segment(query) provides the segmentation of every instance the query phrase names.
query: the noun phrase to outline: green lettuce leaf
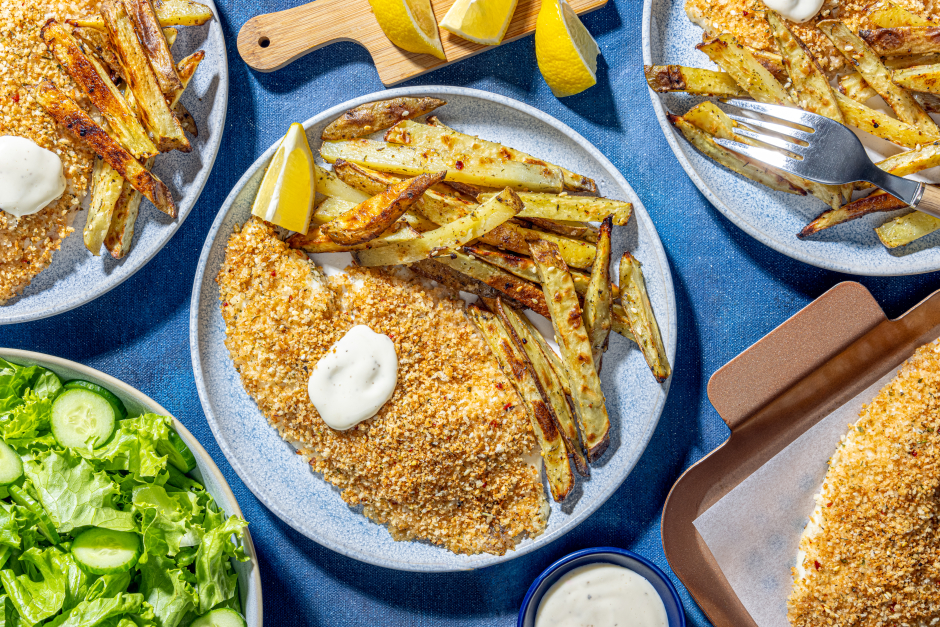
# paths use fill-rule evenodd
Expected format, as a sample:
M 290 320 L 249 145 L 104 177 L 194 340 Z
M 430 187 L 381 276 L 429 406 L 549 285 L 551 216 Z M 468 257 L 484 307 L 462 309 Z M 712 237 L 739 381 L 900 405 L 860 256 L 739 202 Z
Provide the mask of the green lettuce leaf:
M 85 600 L 88 594 L 90 585 L 96 576 L 90 575 L 80 568 L 71 553 L 67 553 L 63 555 L 62 563 L 67 579 L 66 594 L 62 609 L 65 614 Z
M 199 601 L 199 613 L 203 614 L 218 604 L 231 598 L 237 591 L 237 575 L 233 571 L 230 561 L 232 557 L 243 561 L 248 559 L 240 545 L 233 540 L 233 536 L 241 538 L 248 522 L 233 516 L 220 525 L 207 532 L 199 546 L 196 557 L 195 568 Z
M 201 530 L 194 529 L 189 523 L 192 518 L 192 508 L 188 499 L 183 500 L 169 494 L 163 487 L 155 485 L 143 485 L 133 489 L 133 510 L 140 515 L 141 532 L 143 536 L 144 550 L 150 555 L 175 555 L 180 551 L 181 541 L 189 537 L 200 538 Z
M 83 449 L 78 451 L 82 456 L 91 461 L 100 469 L 112 471 L 124 470 L 131 473 L 138 478 L 155 478 L 167 471 L 167 456 L 160 454 L 159 449 L 163 441 L 169 442 L 169 424 L 166 418 L 152 414 L 119 421 L 117 430 L 111 440 L 101 448 L 92 451 Z
M 34 380 L 39 376 L 40 368 L 36 366 L 25 367 L 10 363 L 0 358 L 0 397 L 5 399 L 10 397 L 21 398 L 25 392 L 27 388 L 32 387 Z
M 0 627 L 16 627 L 19 621 L 14 608 L 7 595 L 5 594 L 0 595 Z
M 39 431 L 48 429 L 50 424 L 52 399 L 41 397 L 31 390 L 27 390 L 24 397 L 24 402 L 16 406 L 12 410 L 0 417 L 0 435 L 4 440 L 8 439 L 27 438 L 35 437 Z
M 49 622 L 47 627 L 98 627 L 113 617 L 129 615 L 139 615 L 145 619 L 153 617 L 152 610 L 145 606 L 143 596 L 139 594 L 120 593 L 114 597 L 84 601 L 68 612 Z
M 7 568 L 0 571 L 0 582 L 23 623 L 27 625 L 33 625 L 57 613 L 62 607 L 66 598 L 68 562 L 64 554 L 54 547 L 41 551 L 34 547 L 22 553 L 19 558 L 19 563 L 26 572 L 17 576 L 12 568 Z
M 140 567 L 141 577 L 140 590 L 149 604 L 153 607 L 156 619 L 156 624 L 160 627 L 178 627 L 186 615 L 196 610 L 199 599 L 195 589 L 187 579 L 192 574 L 175 567 L 172 560 L 159 556 L 154 556 Z
M 134 531 L 136 527 L 132 513 L 113 508 L 113 499 L 119 493 L 118 488 L 103 472 L 95 472 L 91 465 L 81 457 L 66 449 L 62 451 L 47 451 L 38 455 L 34 460 L 24 463 L 25 472 L 35 488 L 41 503 L 60 533 L 69 533 L 76 527 L 93 526 L 124 531 Z
M 108 598 L 113 597 L 120 593 L 126 592 L 132 581 L 132 571 L 127 572 L 102 575 L 91 584 L 88 589 L 86 600 L 93 600 L 99 598 Z
M 39 397 L 54 400 L 62 390 L 63 386 L 60 378 L 53 372 L 44 368 L 39 368 L 39 375 L 31 387 L 32 389 Z

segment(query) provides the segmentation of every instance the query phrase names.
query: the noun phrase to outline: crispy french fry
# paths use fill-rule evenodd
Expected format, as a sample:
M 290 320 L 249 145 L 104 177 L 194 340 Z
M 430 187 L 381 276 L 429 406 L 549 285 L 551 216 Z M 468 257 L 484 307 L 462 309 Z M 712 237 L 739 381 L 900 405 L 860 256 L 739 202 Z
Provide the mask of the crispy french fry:
M 883 59 L 883 64 L 891 71 L 922 65 L 930 65 L 940 63 L 940 53 L 926 53 L 928 54 L 905 55 L 901 56 L 889 57 Z
M 893 110 L 900 120 L 915 127 L 928 134 L 940 135 L 940 129 L 936 124 L 910 94 L 891 80 L 891 73 L 881 62 L 877 54 L 860 38 L 856 35 L 841 20 L 824 20 L 817 23 L 817 27 L 827 36 L 834 45 L 855 67 L 871 88 L 875 90 Z
M 610 215 L 614 216 L 613 224 L 620 226 L 627 224 L 632 214 L 632 203 L 595 197 L 571 196 L 562 196 L 544 193 L 520 192 L 518 195 L 525 205 L 518 218 L 543 218 L 555 220 L 566 220 L 584 222 L 598 222 Z M 477 198 L 482 202 L 494 197 L 492 193 L 484 193 Z
M 499 268 L 482 261 L 458 250 L 452 250 L 435 258 L 436 261 L 449 267 L 453 270 L 485 284 L 495 290 L 547 318 L 549 314 L 543 293 L 539 285 L 522 279 Z
M 434 174 L 424 174 L 389 187 L 381 193 L 372 197 L 321 227 L 321 231 L 336 243 L 350 245 L 364 243 L 379 236 L 404 214 L 429 187 L 443 180 L 444 172 Z
M 485 303 L 487 299 L 494 300 L 500 298 L 519 309 L 525 309 L 525 305 L 509 298 L 479 281 L 460 273 L 441 263 L 436 259 L 427 259 L 410 264 L 407 268 L 423 277 L 434 281 L 457 292 L 461 291 L 479 296 Z
M 411 240 L 365 251 L 357 256 L 359 264 L 363 266 L 381 266 L 405 264 L 436 256 L 451 248 L 456 248 L 490 231 L 514 216 L 522 208 L 522 203 L 511 189 L 507 188 L 504 192 L 488 202 L 478 206 L 468 215 L 460 219 L 423 234 Z
M 156 77 L 160 89 L 164 95 L 171 99 L 183 90 L 183 85 L 177 73 L 176 66 L 170 51 L 170 46 L 159 23 L 151 0 L 124 0 L 124 5 L 132 21 L 139 40 L 144 50 Z
M 356 207 L 359 203 L 347 201 L 340 198 L 328 196 L 321 202 L 315 206 L 314 212 L 311 217 L 311 225 L 323 225 L 341 216 Z
M 928 93 L 914 93 L 913 96 L 924 109 L 926 112 L 935 114 L 940 113 L 940 96 Z
M 541 335 L 522 314 L 505 304 L 501 299 L 497 299 L 495 306 L 496 312 L 515 342 L 518 349 L 524 352 L 533 368 L 533 373 L 542 396 L 548 404 L 560 432 L 570 459 L 576 471 L 583 476 L 589 476 L 590 472 L 571 409 L 566 396 L 565 388 L 549 358 L 543 351 L 544 339 Z M 554 353 L 549 347 L 545 346 L 546 349 Z
M 468 316 L 480 331 L 500 365 L 504 374 L 512 383 L 522 399 L 537 439 L 545 466 L 546 474 L 553 498 L 559 502 L 563 501 L 573 487 L 574 479 L 568 459 L 565 444 L 553 418 L 550 407 L 541 396 L 530 364 L 525 355 L 518 348 L 507 330 L 497 316 L 472 304 L 468 309 Z
M 146 127 L 153 133 L 156 145 L 162 151 L 177 149 L 184 152 L 190 151 L 191 147 L 178 120 L 174 116 L 158 83 L 146 54 L 139 41 L 132 22 L 125 9 L 124 4 L 116 0 L 105 0 L 101 6 L 101 12 L 108 30 L 111 43 L 120 60 L 123 73 L 134 96 Z
M 782 56 L 779 54 L 757 49 L 746 45 L 742 47 L 749 52 L 779 83 L 785 84 L 789 79 Z
M 96 158 L 92 176 L 91 192 L 89 209 L 83 233 L 83 241 L 90 252 L 96 256 L 100 255 L 100 250 L 109 229 L 114 211 L 121 196 L 124 183 L 124 179 L 105 161 L 100 156 Z
M 940 141 L 928 145 L 922 146 L 915 150 L 901 152 L 876 163 L 879 168 L 897 176 L 905 176 L 935 167 L 940 166 Z M 869 183 L 860 182 L 855 184 L 856 189 L 866 189 L 872 187 Z
M 919 129 L 895 119 L 880 111 L 872 109 L 837 92 L 836 99 L 847 125 L 853 126 L 868 133 L 908 148 L 915 148 L 920 145 L 932 143 L 938 140 L 940 136 L 926 133 Z
M 766 18 L 781 54 L 788 75 L 793 84 L 799 106 L 814 113 L 842 122 L 842 115 L 837 105 L 828 80 L 805 45 L 789 28 L 786 23 L 776 12 L 767 10 Z
M 612 304 L 610 273 L 609 269 L 611 254 L 611 239 L 612 221 L 609 216 L 601 225 L 596 247 L 597 251 L 587 292 L 584 297 L 583 317 L 585 328 L 589 338 L 593 354 L 595 367 L 600 370 L 602 355 L 607 349 L 611 323 L 610 309 Z
M 163 183 L 143 167 L 136 159 L 114 140 L 83 110 L 73 101 L 62 93 L 49 81 L 44 81 L 33 92 L 34 96 L 43 108 L 60 124 L 69 130 L 75 137 L 84 142 L 100 155 L 124 178 L 128 180 L 132 187 L 142 193 L 162 211 L 175 218 L 176 208 L 169 191 Z
M 596 195 L 598 191 L 595 181 L 587 177 L 537 158 L 529 154 L 504 145 L 461 133 L 447 126 L 435 116 L 428 116 L 427 125 L 438 130 L 434 131 L 416 127 L 424 126 L 410 121 L 403 132 L 411 134 L 416 130 L 430 138 L 437 137 L 447 145 L 455 144 L 454 148 L 461 144 L 474 154 L 481 152 L 495 159 L 507 158 L 511 160 L 543 167 L 557 168 L 562 174 L 563 188 L 568 191 L 583 192 Z M 393 141 L 387 133 L 385 141 Z M 403 133 L 396 133 L 397 137 Z
M 85 55 L 79 45 L 66 28 L 54 19 L 50 19 L 41 29 L 41 36 L 46 45 L 63 68 L 75 81 L 108 122 L 115 137 L 127 151 L 139 159 L 145 159 L 160 153 L 157 149 L 117 88 L 111 80 L 106 69 L 93 57 Z
M 892 76 L 893 82 L 900 86 L 914 91 L 925 92 L 936 94 L 940 93 L 940 64 L 917 66 L 894 71 Z
M 182 129 L 195 137 L 198 137 L 198 128 L 193 117 L 186 107 L 181 104 L 183 103 L 178 103 L 171 108 L 171 109 L 179 121 Z
M 598 228 L 588 223 L 564 221 L 558 221 L 542 218 L 527 218 L 526 221 L 539 230 L 564 236 L 570 238 L 579 239 L 583 241 L 593 243 L 597 240 Z
M 338 177 L 336 172 L 328 170 L 315 163 L 316 191 L 326 196 L 343 200 L 356 204 L 363 202 L 371 196 L 349 185 Z
M 603 453 L 609 444 L 609 433 L 610 425 L 600 381 L 595 367 L 589 338 L 584 327 L 581 309 L 570 273 L 556 246 L 545 240 L 536 240 L 529 245 L 538 270 L 553 324 L 562 354 L 564 364 L 580 424 L 581 433 L 590 461 L 596 461 Z
M 483 188 L 473 185 L 471 185 L 454 181 L 444 182 L 445 186 L 458 193 L 475 200 L 477 196 L 483 192 Z
M 536 239 L 544 239 L 552 242 L 558 247 L 565 262 L 570 266 L 581 269 L 588 269 L 592 267 L 596 251 L 594 245 L 585 242 L 554 234 L 527 228 L 514 224 L 506 223 L 497 231 L 492 231 L 480 238 L 481 242 L 516 252 L 528 253 L 529 242 Z
M 940 229 L 940 219 L 922 212 L 914 211 L 914 212 L 901 216 L 889 221 L 875 229 L 877 236 L 887 248 L 895 248 L 905 245 L 930 234 Z
M 866 42 L 877 55 L 889 57 L 936 53 L 940 52 L 940 26 L 902 26 L 893 28 L 865 29 L 859 31 L 858 36 Z
M 889 3 L 885 6 L 881 7 L 871 12 L 868 17 L 871 22 L 876 26 L 880 28 L 889 28 L 901 26 L 928 26 L 933 23 L 913 13 L 895 5 Z
M 81 44 L 84 51 L 96 57 L 101 64 L 106 68 L 108 76 L 113 83 L 124 79 L 118 58 L 111 45 L 106 32 L 88 27 L 72 27 L 72 34 Z
M 740 45 L 732 35 L 725 33 L 710 41 L 697 45 L 696 48 L 708 55 L 710 59 L 731 75 L 733 79 L 757 101 L 772 104 L 793 106 L 793 102 L 782 85 L 754 56 L 751 52 Z
M 719 71 L 673 65 L 663 66 L 644 66 L 645 77 L 650 88 L 657 93 L 677 92 L 684 92 L 704 96 L 725 98 L 746 97 L 749 93 L 740 87 L 728 73 Z
M 620 264 L 620 285 L 625 312 L 633 334 L 655 378 L 662 384 L 670 375 L 671 371 L 659 327 L 648 296 L 640 263 L 628 252 L 622 256 Z
M 192 0 L 162 0 L 154 3 L 157 18 L 161 26 L 167 27 L 178 26 L 198 26 L 206 23 L 214 17 L 211 9 L 207 6 Z M 77 26 L 105 31 L 106 27 L 104 21 L 99 14 L 91 16 L 67 20 L 69 23 Z
M 310 253 L 329 253 L 362 251 L 407 241 L 419 236 L 420 233 L 405 223 L 400 222 L 394 224 L 378 237 L 368 241 L 351 244 L 343 244 L 333 241 L 324 231 L 324 225 L 309 228 L 307 234 L 296 233 L 286 240 L 291 248 L 298 248 Z
M 851 221 L 872 213 L 892 211 L 907 207 L 906 203 L 890 195 L 879 191 L 834 210 L 830 209 L 821 214 L 809 224 L 798 234 L 799 239 L 803 239 L 821 231 L 846 222 Z
M 839 77 L 838 82 L 840 92 L 849 98 L 863 104 L 878 95 L 867 83 L 861 75 L 857 72 L 853 72 Z
M 426 114 L 441 106 L 446 105 L 445 101 L 428 97 L 400 97 L 364 104 L 349 110 L 328 125 L 321 134 L 321 139 L 327 141 L 346 140 L 364 137 L 378 131 L 387 129 L 399 122 Z
M 478 156 L 443 156 L 435 152 L 418 150 L 411 146 L 393 144 L 365 139 L 340 141 L 326 141 L 321 144 L 320 153 L 327 162 L 332 163 L 340 159 L 382 172 L 412 176 L 439 171 L 447 171 L 447 179 L 490 187 L 505 187 L 557 192 L 562 190 L 560 172 L 514 161 L 490 162 Z
M 632 342 L 637 343 L 632 331 L 630 325 L 625 309 L 621 303 L 614 303 L 611 308 L 611 330 L 617 333 L 626 339 Z

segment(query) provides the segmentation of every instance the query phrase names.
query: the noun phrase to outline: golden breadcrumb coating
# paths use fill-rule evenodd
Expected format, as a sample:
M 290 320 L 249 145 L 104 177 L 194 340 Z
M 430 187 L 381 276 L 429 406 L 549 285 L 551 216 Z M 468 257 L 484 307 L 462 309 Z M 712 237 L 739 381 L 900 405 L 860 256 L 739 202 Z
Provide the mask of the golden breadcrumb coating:
M 0 136 L 11 135 L 28 138 L 41 147 L 58 154 L 62 161 L 68 188 L 62 197 L 35 214 L 17 218 L 0 210 L 0 304 L 19 294 L 39 272 L 48 266 L 61 241 L 72 232 L 71 222 L 76 212 L 80 210 L 90 179 L 94 155 L 54 121 L 31 96 L 30 87 L 47 78 L 78 102 L 86 102 L 82 94 L 59 65 L 40 38 L 40 29 L 47 19 L 54 16 L 61 19 L 86 13 L 93 9 L 97 2 L 78 0 L 5 0 L 0 3 Z
M 794 571 L 794 587 L 788 603 L 790 623 L 796 627 L 831 625 L 920 627 L 940 623 L 940 339 L 920 348 L 860 415 L 833 456 L 814 513 L 799 545 L 803 560 Z
M 377 522 L 386 524 L 395 540 L 422 539 L 460 553 L 506 553 L 521 537 L 538 535 L 544 530 L 548 509 L 539 470 L 528 462 L 537 444 L 520 400 L 464 312 L 464 302 L 411 280 L 376 269 L 350 268 L 346 274 L 326 279 L 303 252 L 287 248 L 270 225 L 254 218 L 232 235 L 218 280 L 229 351 L 245 387 L 269 421 L 308 458 L 313 469 L 339 488 L 343 499 Z M 332 430 L 322 420 L 308 398 L 309 370 L 354 324 L 363 324 L 393 339 L 399 361 L 398 382 L 394 395 L 375 417 L 347 431 Z

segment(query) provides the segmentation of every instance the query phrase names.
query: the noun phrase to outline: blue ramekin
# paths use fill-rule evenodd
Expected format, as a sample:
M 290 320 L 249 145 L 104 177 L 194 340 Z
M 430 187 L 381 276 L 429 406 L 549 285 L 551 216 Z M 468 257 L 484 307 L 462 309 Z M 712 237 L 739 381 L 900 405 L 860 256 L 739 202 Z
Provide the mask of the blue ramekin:
M 646 578 L 658 593 L 665 607 L 669 627 L 686 627 L 685 613 L 676 589 L 663 571 L 650 561 L 630 551 L 612 547 L 597 547 L 577 551 L 558 560 L 539 575 L 531 585 L 524 598 L 519 614 L 517 627 L 534 627 L 538 607 L 544 594 L 566 573 L 576 568 L 595 563 L 610 563 L 624 567 Z

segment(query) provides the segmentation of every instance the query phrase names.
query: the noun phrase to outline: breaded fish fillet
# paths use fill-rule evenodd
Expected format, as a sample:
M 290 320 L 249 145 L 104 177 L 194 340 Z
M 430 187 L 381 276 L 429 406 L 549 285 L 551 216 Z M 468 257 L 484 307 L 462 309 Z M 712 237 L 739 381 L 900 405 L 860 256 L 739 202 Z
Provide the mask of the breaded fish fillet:
M 545 528 L 548 509 L 540 469 L 528 462 L 537 444 L 521 402 L 464 311 L 464 303 L 410 279 L 392 275 L 383 270 L 350 268 L 346 274 L 327 279 L 304 253 L 288 248 L 270 225 L 254 217 L 229 239 L 225 262 L 218 276 L 223 317 L 227 326 L 227 346 L 244 385 L 268 420 L 309 459 L 313 470 L 341 489 L 342 498 L 378 523 L 386 524 L 396 540 L 423 539 L 460 553 L 505 553 L 522 537 L 539 535 Z M 306 392 L 309 372 L 330 347 L 357 323 L 392 338 L 399 359 L 398 382 L 393 397 L 376 416 L 347 431 L 334 431 L 322 421 Z
M 790 623 L 796 627 L 829 625 L 917 627 L 940 624 L 940 339 L 918 349 L 893 380 L 861 411 L 860 418 L 849 430 L 832 459 L 815 510 L 801 538 L 793 591 L 788 602 Z

